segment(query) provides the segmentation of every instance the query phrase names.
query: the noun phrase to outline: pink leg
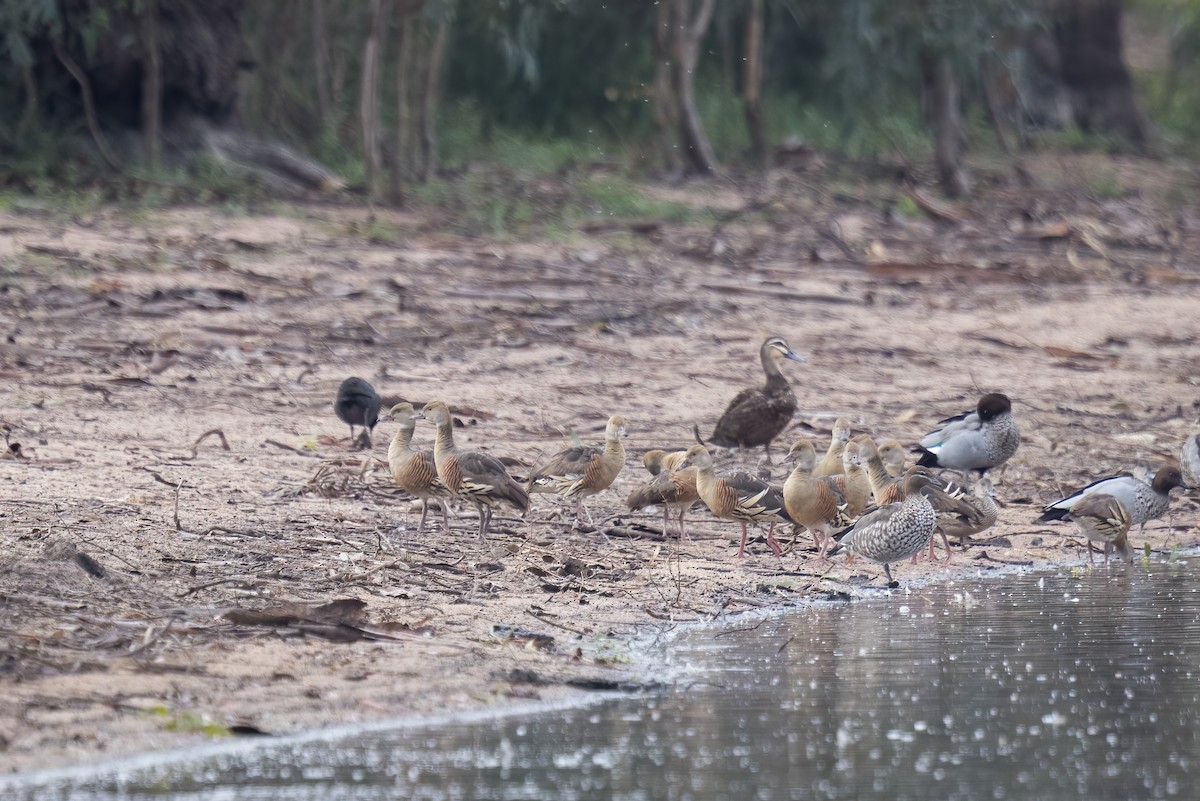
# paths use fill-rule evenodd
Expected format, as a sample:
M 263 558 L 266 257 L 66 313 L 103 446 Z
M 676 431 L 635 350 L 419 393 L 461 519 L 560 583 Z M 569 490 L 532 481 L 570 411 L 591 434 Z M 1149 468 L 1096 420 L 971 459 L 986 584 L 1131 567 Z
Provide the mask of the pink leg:
M 781 557 L 782 553 L 782 549 L 773 536 L 773 530 L 775 526 L 775 522 L 770 522 L 767 534 L 767 542 L 776 557 Z
M 684 527 L 684 516 L 686 512 L 686 508 L 680 511 L 679 520 L 679 531 L 681 540 L 690 540 Z
M 418 534 L 422 533 L 425 525 L 428 508 L 428 498 L 422 498 L 422 512 L 418 527 Z
M 944 546 L 946 550 L 946 558 L 942 564 L 949 564 L 953 557 L 953 553 L 947 535 L 939 529 Z M 931 562 L 932 560 L 932 547 L 931 549 Z
M 748 535 L 746 523 L 742 522 L 742 531 L 741 542 L 738 554 L 739 557 L 745 557 L 745 547 Z

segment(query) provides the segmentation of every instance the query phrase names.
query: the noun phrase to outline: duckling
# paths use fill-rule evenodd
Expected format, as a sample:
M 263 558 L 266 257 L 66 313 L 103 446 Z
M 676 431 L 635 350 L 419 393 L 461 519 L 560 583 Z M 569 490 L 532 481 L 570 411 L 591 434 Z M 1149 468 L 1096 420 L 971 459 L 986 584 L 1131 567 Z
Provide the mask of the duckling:
M 400 424 L 388 448 L 388 462 L 393 479 L 399 488 L 421 499 L 422 511 L 417 533 L 422 533 L 427 516 L 429 501 L 434 500 L 441 506 L 445 529 L 449 533 L 450 527 L 445 499 L 454 495 L 438 477 L 433 452 L 414 448 L 411 443 L 418 415 L 411 403 L 402 402 L 393 406 L 386 417 Z
M 1005 394 L 995 393 L 982 396 L 975 410 L 940 421 L 939 428 L 920 439 L 921 458 L 917 462 L 918 466 L 944 468 L 964 473 L 975 469 L 982 476 L 987 470 L 1003 464 L 1014 454 L 1020 443 L 1020 431 L 1011 412 L 1011 401 Z
M 850 423 L 844 418 L 840 417 L 835 421 L 832 431 L 830 445 L 825 455 L 816 466 L 812 473 L 813 477 L 833 476 L 843 472 L 843 464 L 842 453 L 850 437 Z
M 844 493 L 831 476 L 817 477 L 812 474 L 816 459 L 813 444 L 806 440 L 798 440 L 792 446 L 784 460 L 794 460 L 794 466 L 783 487 L 783 500 L 788 515 L 799 525 L 803 526 L 812 534 L 822 560 L 833 532 L 849 526 L 853 521 L 847 514 L 848 503 Z
M 902 478 L 889 475 L 881 456 L 879 449 L 872 438 L 866 434 L 861 434 L 850 440 L 857 445 L 860 461 L 864 466 L 870 483 L 875 505 L 883 506 L 904 500 L 904 486 Z
M 668 532 L 668 520 L 671 511 L 678 511 L 678 529 L 681 540 L 687 538 L 684 526 L 684 516 L 700 497 L 697 487 L 697 469 L 692 465 L 678 470 L 678 464 L 673 457 L 678 455 L 686 457 L 686 452 L 679 452 L 675 454 L 663 454 L 660 471 L 653 474 L 651 479 L 631 492 L 626 501 L 630 511 L 637 511 L 648 506 L 659 505 L 663 507 L 663 531 L 665 536 Z M 675 467 L 667 467 L 667 463 L 673 463 Z
M 678 469 L 686 458 L 686 451 L 665 452 L 659 449 L 653 449 L 643 453 L 643 464 L 652 477 L 658 475 L 664 471 L 670 472 Z
M 339 387 L 334 406 L 337 417 L 350 426 L 351 449 L 371 448 L 370 434 L 377 423 L 382 402 L 375 390 L 366 380 L 358 377 L 351 377 L 344 380 Z M 356 440 L 354 434 L 354 425 L 359 425 L 363 427 L 360 437 Z
M 1129 475 L 1112 476 L 1097 481 L 1066 497 L 1050 503 L 1043 508 L 1043 513 L 1034 522 L 1045 522 L 1064 519 L 1071 514 L 1074 507 L 1082 498 L 1092 494 L 1103 493 L 1115 497 L 1128 511 L 1133 524 L 1141 526 L 1143 532 L 1147 521 L 1163 516 L 1167 512 L 1170 502 L 1170 491 L 1176 487 L 1188 489 L 1179 469 L 1172 466 L 1163 466 L 1155 474 L 1150 483 Z
M 1187 438 L 1182 446 L 1180 456 L 1180 467 L 1188 482 L 1193 486 L 1200 485 L 1200 433 Z
M 711 455 L 705 445 L 695 445 L 688 450 L 686 464 L 697 468 L 697 492 L 713 514 L 720 518 L 741 523 L 742 533 L 738 556 L 744 556 L 749 523 L 769 522 L 767 542 L 776 556 L 781 556 L 782 550 L 772 534 L 777 518 L 795 523 L 786 511 L 781 493 L 765 482 L 739 470 L 723 470 L 719 473 L 715 472 Z
M 907 454 L 903 445 L 897 440 L 893 439 L 886 441 L 878 446 L 878 453 L 889 476 L 900 478 L 907 470 Z
M 921 469 L 915 467 L 909 469 L 903 478 L 905 495 L 904 501 L 882 506 L 863 515 L 855 525 L 827 554 L 833 555 L 842 550 L 883 565 L 889 586 L 898 586 L 890 571 L 890 564 L 917 555 L 925 549 L 937 526 L 937 513 L 932 501 L 936 499 L 938 507 L 949 509 L 961 503 L 961 514 L 970 514 L 972 510 L 966 504 L 944 495 L 933 483 L 933 477 Z
M 785 358 L 802 364 L 806 359 L 793 351 L 782 336 L 770 336 L 760 346 L 760 361 L 767 380 L 763 387 L 742 389 L 730 402 L 709 439 L 709 443 L 723 447 L 750 447 L 763 446 L 770 461 L 770 443 L 792 420 L 797 404 L 794 392 L 781 372 L 780 361 Z
M 448 406 L 443 401 L 430 401 L 419 414 L 417 419 L 428 419 L 438 427 L 434 450 L 434 459 L 438 477 L 447 488 L 456 495 L 474 503 L 479 513 L 479 537 L 486 537 L 494 506 L 504 500 L 523 513 L 529 509 L 529 497 L 524 488 L 509 476 L 503 463 L 495 457 L 479 451 L 459 449 L 455 444 L 453 437 L 453 421 Z
M 1128 542 L 1127 536 L 1133 522 L 1130 512 L 1118 498 L 1103 492 L 1094 492 L 1079 499 L 1073 506 L 1070 512 L 1069 519 L 1073 520 L 1082 534 L 1086 537 L 1089 565 L 1094 565 L 1092 542 L 1104 542 L 1104 565 L 1108 564 L 1110 550 L 1115 548 L 1127 564 L 1133 560 L 1133 552 Z
M 585 498 L 598 493 L 609 487 L 624 466 L 625 452 L 621 439 L 626 433 L 623 417 L 616 415 L 609 417 L 605 432 L 605 441 L 603 447 L 591 446 L 569 447 L 557 453 L 547 462 L 530 473 L 526 484 L 531 493 L 555 493 L 563 497 L 576 499 L 576 524 L 582 524 Z

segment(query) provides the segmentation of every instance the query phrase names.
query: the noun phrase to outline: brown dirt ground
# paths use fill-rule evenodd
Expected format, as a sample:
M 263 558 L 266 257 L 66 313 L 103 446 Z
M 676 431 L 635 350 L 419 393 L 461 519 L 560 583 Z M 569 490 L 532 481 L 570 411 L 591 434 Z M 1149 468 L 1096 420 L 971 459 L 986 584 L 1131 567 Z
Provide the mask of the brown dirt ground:
M 1082 564 L 1084 551 L 1067 526 L 1034 526 L 1036 505 L 1098 474 L 1171 460 L 1197 420 L 1200 220 L 1153 192 L 1179 177 L 1161 163 L 1116 163 L 1128 194 L 1104 201 L 1054 185 L 1033 189 L 994 173 L 980 198 L 950 223 L 881 212 L 899 192 L 801 168 L 774 173 L 762 204 L 730 186 L 659 190 L 715 212 L 717 221 L 626 228 L 622 222 L 552 241 L 498 241 L 455 235 L 447 219 L 324 206 L 236 217 L 192 207 L 158 212 L 0 212 L 0 417 L 24 458 L 1 458 L 0 770 L 21 771 L 197 742 L 232 724 L 249 724 L 271 732 L 489 706 L 572 691 L 561 680 L 646 678 L 628 644 L 635 635 L 881 584 L 875 566 L 820 563 L 804 549 L 774 560 L 759 540 L 745 561 L 736 558 L 736 527 L 695 511 L 688 543 L 660 537 L 656 513 L 636 515 L 645 536 L 631 538 L 622 500 L 642 476 L 637 456 L 647 447 L 688 445 L 693 423 L 708 431 L 732 393 L 761 379 L 755 353 L 764 333 L 782 332 L 810 361 L 785 365 L 802 407 L 784 440 L 824 437 L 837 414 L 874 435 L 912 442 L 940 418 L 966 409 L 983 390 L 1011 393 L 1025 441 L 996 486 L 1004 507 L 992 537 L 944 565 L 898 565 L 897 576 L 981 575 L 1009 564 Z M 436 524 L 417 538 L 412 504 L 396 492 L 382 463 L 392 427 L 380 424 L 371 457 L 353 451 L 330 406 L 339 381 L 353 373 L 371 380 L 387 400 L 443 398 L 460 411 L 459 443 L 517 459 L 516 473 L 563 444 L 570 429 L 593 441 L 612 412 L 627 418 L 629 462 L 613 488 L 588 504 L 604 533 L 572 530 L 565 505 L 538 495 L 526 520 L 502 512 L 493 537 L 479 542 L 465 512 L 448 535 Z M 323 604 L 342 597 L 366 602 L 362 614 L 283 626 L 238 625 L 221 617 L 228 609 Z M 1163 550 L 1197 543 L 1195 503 L 1186 499 L 1135 543 Z M 1032 175 L 1087 176 L 1085 161 L 1033 164 Z M 720 461 L 755 465 L 759 454 L 722 453 Z M 501 625 L 553 639 L 505 638 Z M 100 565 L 102 577 L 83 570 L 80 552 Z

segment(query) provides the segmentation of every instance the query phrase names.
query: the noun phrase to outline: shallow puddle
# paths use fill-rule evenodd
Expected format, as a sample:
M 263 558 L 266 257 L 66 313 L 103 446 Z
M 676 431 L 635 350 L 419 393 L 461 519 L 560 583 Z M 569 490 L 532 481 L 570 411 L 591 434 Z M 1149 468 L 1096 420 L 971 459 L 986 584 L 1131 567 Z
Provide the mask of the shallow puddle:
M 687 631 L 664 647 L 675 688 L 656 694 L 617 698 L 584 709 L 282 743 L 167 765 L 114 767 L 89 775 L 6 789 L 5 799 L 495 799 L 737 799 L 1115 799 L 1191 797 L 1200 754 L 1200 561 L 1048 575 L 1027 575 L 922 588 L 850 603 L 821 605 L 792 615 Z

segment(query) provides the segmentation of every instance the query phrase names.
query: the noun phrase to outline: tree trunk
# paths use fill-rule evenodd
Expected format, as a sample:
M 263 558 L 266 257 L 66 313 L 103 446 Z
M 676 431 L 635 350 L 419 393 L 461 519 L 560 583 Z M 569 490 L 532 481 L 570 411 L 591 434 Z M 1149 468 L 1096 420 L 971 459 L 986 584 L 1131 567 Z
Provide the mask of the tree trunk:
M 312 0 L 311 20 L 312 24 L 312 56 L 314 68 L 313 76 L 316 88 L 318 123 L 319 129 L 323 133 L 331 129 L 331 107 L 327 28 L 325 9 L 326 0 Z
M 395 74 L 396 112 L 394 145 L 395 153 L 392 166 L 392 202 L 400 207 L 405 203 L 407 186 L 412 176 L 412 131 L 414 116 L 412 106 L 412 69 L 414 58 L 414 30 L 416 23 L 412 15 L 402 7 L 398 24 L 398 43 L 395 61 Z
M 751 0 L 746 16 L 742 79 L 742 99 L 753 159 L 760 166 L 766 168 L 768 161 L 768 146 L 762 105 L 764 0 Z
M 922 68 L 930 104 L 929 113 L 933 132 L 935 161 L 941 188 L 946 196 L 954 198 L 968 194 L 969 187 L 963 164 L 965 145 L 965 133 L 961 116 L 958 83 L 949 60 L 946 56 L 929 52 L 922 60 Z
M 158 12 L 156 0 L 145 0 L 140 12 L 141 44 L 144 54 L 141 106 L 141 125 L 147 164 L 152 168 L 157 167 L 161 160 L 162 98 L 162 71 L 157 16 Z
M 370 26 L 364 49 L 360 91 L 360 119 L 368 196 L 373 200 L 379 199 L 381 192 L 381 134 L 378 116 L 381 54 L 385 14 L 384 0 L 371 0 Z
M 420 176 L 422 183 L 430 181 L 436 172 L 438 161 L 438 143 L 436 127 L 438 103 L 440 92 L 441 76 L 449 40 L 449 24 L 443 21 L 436 30 L 429 52 L 421 108 L 421 154 L 422 158 Z
M 1145 148 L 1149 137 L 1147 123 L 1136 103 L 1132 82 L 1123 59 L 1121 34 L 1122 0 L 1058 0 L 1053 5 L 1053 33 L 1060 55 L 1061 77 L 1070 97 L 1074 120 L 1083 131 L 1116 134 L 1138 149 Z
M 675 16 L 673 21 L 674 31 L 674 85 L 679 104 L 679 132 L 685 162 L 692 172 L 703 174 L 714 174 L 718 166 L 712 146 L 704 130 L 696 104 L 695 93 L 695 72 L 699 61 L 700 47 L 713 15 L 715 0 L 699 0 L 699 6 L 693 14 L 691 0 L 674 0 Z
M 681 169 L 677 143 L 678 121 L 679 117 L 678 102 L 672 80 L 673 68 L 671 57 L 673 37 L 672 33 L 673 5 L 666 0 L 662 0 L 658 5 L 653 42 L 653 57 L 655 68 L 653 82 L 653 118 L 657 144 L 660 148 L 663 169 L 670 175 L 677 174 Z

